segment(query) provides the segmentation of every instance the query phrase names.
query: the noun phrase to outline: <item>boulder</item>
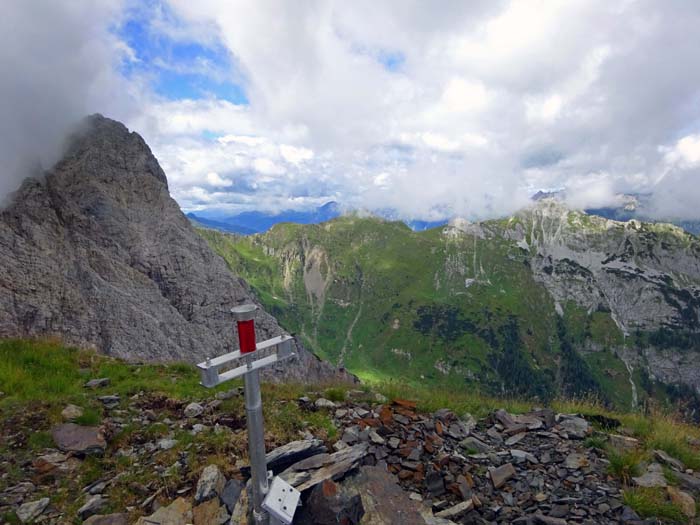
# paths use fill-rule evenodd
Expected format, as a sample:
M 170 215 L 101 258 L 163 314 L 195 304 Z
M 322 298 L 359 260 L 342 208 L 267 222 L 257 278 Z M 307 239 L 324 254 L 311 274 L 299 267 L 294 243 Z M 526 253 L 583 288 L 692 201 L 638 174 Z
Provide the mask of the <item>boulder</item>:
M 212 464 L 208 466 L 203 470 L 198 482 L 195 495 L 195 502 L 200 503 L 216 497 L 223 493 L 226 482 L 227 481 L 217 465 Z
M 106 442 L 101 428 L 95 427 L 82 426 L 72 423 L 66 423 L 57 426 L 52 429 L 52 436 L 54 441 L 59 449 L 65 452 L 72 452 L 83 455 L 102 455 L 106 447 Z

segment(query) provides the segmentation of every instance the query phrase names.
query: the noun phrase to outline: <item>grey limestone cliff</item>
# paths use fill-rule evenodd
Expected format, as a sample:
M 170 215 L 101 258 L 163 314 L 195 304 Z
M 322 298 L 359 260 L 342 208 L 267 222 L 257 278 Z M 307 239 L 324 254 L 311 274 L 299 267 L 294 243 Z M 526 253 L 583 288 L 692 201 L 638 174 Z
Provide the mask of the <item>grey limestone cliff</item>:
M 231 350 L 237 345 L 230 308 L 240 303 L 256 302 L 246 282 L 231 273 L 222 259 L 200 238 L 169 194 L 166 176 L 143 139 L 120 123 L 95 114 L 85 120 L 80 131 L 71 138 L 64 158 L 42 177 L 26 180 L 0 215 L 0 337 L 58 336 L 68 343 L 133 360 L 180 360 L 193 362 Z M 294 380 L 321 381 L 345 376 L 298 345 L 298 358 L 284 369 L 272 374 Z M 261 310 L 256 318 L 260 339 L 283 333 L 275 318 Z

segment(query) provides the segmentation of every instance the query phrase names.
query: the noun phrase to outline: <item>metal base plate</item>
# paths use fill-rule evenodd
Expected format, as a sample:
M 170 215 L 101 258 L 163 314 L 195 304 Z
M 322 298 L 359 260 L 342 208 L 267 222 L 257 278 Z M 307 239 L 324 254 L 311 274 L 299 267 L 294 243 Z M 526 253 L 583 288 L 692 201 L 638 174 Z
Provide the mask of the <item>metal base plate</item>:
M 278 476 L 273 479 L 270 487 L 262 506 L 270 515 L 286 525 L 291 525 L 301 493 Z

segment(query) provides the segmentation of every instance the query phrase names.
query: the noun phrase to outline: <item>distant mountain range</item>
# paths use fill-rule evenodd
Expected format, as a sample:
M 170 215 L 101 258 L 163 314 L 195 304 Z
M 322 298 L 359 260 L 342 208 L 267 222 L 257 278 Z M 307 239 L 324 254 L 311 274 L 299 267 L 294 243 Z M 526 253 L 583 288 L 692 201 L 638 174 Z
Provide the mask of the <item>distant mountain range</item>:
M 331 201 L 319 207 L 306 211 L 287 210 L 274 214 L 256 211 L 246 212 L 227 217 L 219 217 L 190 213 L 186 215 L 195 226 L 208 228 L 230 233 L 249 235 L 266 232 L 274 225 L 280 223 L 316 224 L 334 219 L 342 215 L 342 208 L 337 202 Z M 590 208 L 584 210 L 587 214 L 624 222 L 634 219 L 646 222 L 667 222 L 678 226 L 695 235 L 700 235 L 700 221 L 661 221 L 652 219 L 644 213 L 645 206 L 648 196 L 642 195 L 624 195 L 622 206 L 616 207 Z M 417 232 L 447 225 L 448 219 L 435 221 L 413 220 L 401 220 L 393 210 L 378 210 L 371 214 L 387 220 L 400 220 L 413 230 Z M 546 198 L 564 201 L 564 192 L 547 192 L 539 191 L 532 196 L 532 200 L 536 202 Z
M 286 210 L 276 214 L 272 214 L 258 211 L 245 212 L 228 217 L 214 219 L 188 212 L 187 217 L 192 221 L 202 226 L 227 232 L 236 233 L 247 235 L 266 232 L 275 224 L 287 222 L 301 224 L 316 224 L 330 220 L 341 215 L 340 205 L 331 201 L 317 208 L 307 211 Z
M 492 394 L 541 398 L 595 396 L 613 406 L 626 409 L 641 406 L 649 400 L 685 404 L 683 409 L 691 418 L 700 419 L 700 240 L 673 225 L 638 222 L 619 222 L 573 210 L 556 198 L 543 198 L 510 217 L 480 222 L 454 219 L 445 227 L 413 232 L 404 223 L 370 216 L 346 215 L 321 225 L 280 224 L 261 235 L 241 237 L 208 230 L 199 231 L 237 274 L 249 282 L 264 305 L 287 329 L 299 334 L 307 346 L 325 358 L 368 380 L 396 378 L 418 384 L 451 384 L 456 390 L 472 385 Z

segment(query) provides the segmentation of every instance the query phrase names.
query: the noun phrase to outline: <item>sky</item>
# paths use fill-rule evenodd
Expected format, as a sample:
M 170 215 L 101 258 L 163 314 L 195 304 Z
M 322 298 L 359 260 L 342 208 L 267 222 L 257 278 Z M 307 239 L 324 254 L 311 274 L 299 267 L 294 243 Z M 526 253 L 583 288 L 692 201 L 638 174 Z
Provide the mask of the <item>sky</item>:
M 231 214 L 248 210 L 274 211 L 311 208 L 333 200 L 350 209 L 391 210 L 400 218 L 434 220 L 455 216 L 477 219 L 505 216 L 527 204 L 537 190 L 564 190 L 572 207 L 618 206 L 624 193 L 648 195 L 648 216 L 670 219 L 700 219 L 700 2 L 693 0 L 596 0 L 352 1 L 77 0 L 70 2 L 7 0 L 0 21 L 0 129 L 1 195 L 14 190 L 24 176 L 50 166 L 59 157 L 65 132 L 84 115 L 97 112 L 119 120 L 145 137 L 168 176 L 171 194 L 185 211 Z

